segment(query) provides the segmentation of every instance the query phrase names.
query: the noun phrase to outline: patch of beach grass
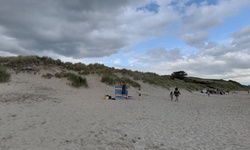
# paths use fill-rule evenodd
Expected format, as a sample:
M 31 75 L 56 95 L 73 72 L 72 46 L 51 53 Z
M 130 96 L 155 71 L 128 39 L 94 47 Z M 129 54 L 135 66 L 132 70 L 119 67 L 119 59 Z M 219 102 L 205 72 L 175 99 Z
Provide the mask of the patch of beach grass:
M 8 82 L 10 79 L 10 74 L 7 70 L 7 68 L 1 65 L 0 66 L 0 83 Z
M 68 80 L 72 82 L 71 83 L 72 86 L 77 88 L 82 87 L 88 87 L 87 81 L 85 77 L 84 79 L 82 76 L 74 74 L 75 73 L 67 73 L 63 76 L 66 77 L 67 77 Z
M 200 90 L 204 88 L 207 88 L 223 90 L 249 90 L 250 86 L 241 85 L 241 84 L 235 81 L 231 80 L 227 81 L 218 79 L 206 79 L 195 77 L 191 77 L 187 76 L 184 78 L 179 79 L 175 78 L 171 78 L 171 75 L 159 75 L 155 73 L 149 72 L 131 71 L 133 70 L 111 68 L 98 63 L 91 64 L 87 65 L 82 63 L 63 62 L 59 59 L 55 60 L 49 57 L 30 56 L 4 57 L 0 57 L 0 65 L 3 65 L 11 69 L 19 70 L 30 65 L 35 66 L 52 66 L 50 67 L 56 66 L 66 70 L 76 72 L 80 75 L 96 74 L 102 77 L 102 82 L 112 86 L 117 83 L 126 82 L 132 86 L 137 87 L 140 85 L 135 81 L 140 81 L 156 86 L 160 86 L 166 88 L 178 87 L 192 91 L 193 90 Z M 81 78 L 75 77 L 70 77 L 75 82 L 74 85 L 78 86 L 78 83 L 84 82 Z M 68 78 L 67 73 L 62 74 L 58 74 L 55 76 L 59 77 L 64 76 Z M 0 78 L 4 81 L 8 79 L 8 75 L 6 76 L 2 75 Z M 122 74 L 119 77 L 115 74 Z

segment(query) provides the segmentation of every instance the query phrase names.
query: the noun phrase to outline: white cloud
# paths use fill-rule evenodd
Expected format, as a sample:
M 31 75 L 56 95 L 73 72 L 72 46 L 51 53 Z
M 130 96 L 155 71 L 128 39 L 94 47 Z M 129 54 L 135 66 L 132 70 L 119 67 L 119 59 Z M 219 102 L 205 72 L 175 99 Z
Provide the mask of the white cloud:
M 64 0 L 44 1 L 34 2 L 30 0 L 26 1 L 12 0 L 14 1 L 1 3 L 0 10 L 0 25 L 6 29 L 6 33 L 1 33 L 1 36 L 10 37 L 17 40 L 15 42 L 9 43 L 1 39 L 0 43 L 6 43 L 2 50 L 15 54 L 21 54 L 26 55 L 30 53 L 42 53 L 42 51 L 51 50 L 60 55 L 68 57 L 79 58 L 101 57 L 110 55 L 116 53 L 126 46 L 134 44 L 139 41 L 160 34 L 169 24 L 178 19 L 178 15 L 173 10 L 168 7 L 161 7 L 159 13 L 137 11 L 137 8 L 152 2 L 145 0 L 146 1 L 135 2 L 130 0 L 120 1 L 115 0 L 101 1 L 102 0 L 95 1 L 89 0 L 83 1 L 73 0 L 69 2 Z
M 197 46 L 204 45 L 204 43 L 207 39 L 209 36 L 207 32 L 193 32 L 191 33 L 187 33 L 182 35 L 181 38 L 182 39 L 188 44 L 190 45 Z
M 181 22 L 182 24 L 182 29 L 180 32 L 180 34 L 183 40 L 192 46 L 197 46 L 197 43 L 205 43 L 208 38 L 208 31 L 213 28 L 217 27 L 222 24 L 225 19 L 232 16 L 236 15 L 243 7 L 248 6 L 250 5 L 250 1 L 248 0 L 220 0 L 217 5 L 210 5 L 206 3 L 203 3 L 199 5 L 195 3 L 188 7 L 185 7 Z
M 247 26 L 243 28 L 239 31 L 233 34 L 232 37 L 233 37 L 232 46 L 236 47 L 235 48 L 235 49 L 243 51 L 249 54 L 250 54 L 250 41 L 249 43 L 250 39 L 250 25 L 248 26 Z
M 118 58 L 114 60 L 114 64 L 116 65 L 120 65 L 121 64 L 121 60 Z
M 200 5 L 194 4 L 189 7 L 186 7 L 186 8 L 183 21 L 183 25 L 190 29 L 199 30 L 210 29 L 217 26 L 221 24 L 225 18 L 235 15 L 240 9 L 238 8 L 241 8 L 245 6 L 250 4 L 250 1 L 246 0 L 220 0 L 217 5 L 212 5 L 204 4 Z
M 12 43 L 5 41 L 7 40 L 0 39 L 5 45 L 1 50 L 6 51 L 10 53 L 17 54 L 41 53 L 42 51 L 51 50 L 60 55 L 68 57 L 79 58 L 101 57 L 110 55 L 116 53 L 125 47 L 135 44 L 140 41 L 163 34 L 167 27 L 173 23 L 179 22 L 183 23 L 180 30 L 182 39 L 191 45 L 196 45 L 203 42 L 208 38 L 207 29 L 217 26 L 227 17 L 235 13 L 237 9 L 249 3 L 247 0 L 241 0 L 237 1 L 233 0 L 222 1 L 215 5 L 210 5 L 206 4 L 198 5 L 193 4 L 189 6 L 185 4 L 189 1 L 183 1 L 177 2 L 178 7 L 183 9 L 184 13 L 178 12 L 172 4 L 175 1 L 169 0 L 157 0 L 155 1 L 159 6 L 158 14 L 152 11 L 140 11 L 136 9 L 153 2 L 148 0 L 137 2 L 130 0 L 120 1 L 112 0 L 108 0 L 109 3 L 100 0 L 96 1 L 88 0 L 83 1 L 73 0 L 69 2 L 65 0 L 45 1 L 34 2 L 30 0 L 26 1 L 13 0 L 7 2 L 1 3 L 0 10 L 0 26 L 4 28 L 6 32 L 0 32 L 1 36 L 8 37 L 15 39 Z
M 213 29 L 219 26 L 229 17 L 236 15 L 238 11 L 250 5 L 250 0 L 220 0 L 215 4 L 210 4 L 205 2 L 197 4 L 195 3 L 190 4 L 191 0 L 174 1 L 176 0 L 143 0 L 139 1 L 127 0 L 117 1 L 119 0 L 86 0 L 82 1 L 76 0 L 70 0 L 36 1 L 28 0 L 24 1 L 16 0 L 6 1 L 0 0 L 0 55 L 46 55 L 52 57 L 74 62 L 82 62 L 82 58 L 108 58 L 112 58 L 109 63 L 119 66 L 125 66 L 120 58 L 114 60 L 111 55 L 120 54 L 127 58 L 126 63 L 135 69 L 139 69 L 142 71 L 151 71 L 163 74 L 169 74 L 177 70 L 184 70 L 188 73 L 199 76 L 214 77 L 222 77 L 239 79 L 243 82 L 243 77 L 249 76 L 250 34 L 250 25 L 233 34 L 224 45 L 219 42 L 207 42 L 210 37 L 209 30 Z M 178 49 L 179 46 L 169 48 L 162 46 L 146 49 L 143 55 L 127 52 L 133 45 L 158 36 L 166 36 L 165 33 L 170 33 L 185 42 L 188 46 L 196 48 L 197 52 L 192 55 L 188 55 L 184 57 L 182 53 L 185 49 Z M 145 6 L 153 1 L 159 5 L 158 12 L 150 11 L 141 11 L 136 8 Z M 235 78 L 234 74 L 240 74 L 242 77 Z M 177 26 L 174 28 L 167 28 L 173 24 Z M 167 44 L 167 40 L 162 42 Z M 239 73 L 244 70 L 244 74 Z
M 151 62 L 167 61 L 171 62 L 174 61 L 175 61 L 182 58 L 182 56 L 180 52 L 180 49 L 174 49 L 168 50 L 164 48 L 159 48 L 161 49 L 152 49 L 148 50 L 148 56 L 150 56 L 146 59 Z
M 149 54 L 149 56 L 157 58 L 157 55 L 160 61 L 154 61 L 155 63 L 149 67 L 149 71 L 156 72 L 162 74 L 170 74 L 175 71 L 183 70 L 192 76 L 196 76 L 200 77 L 209 78 L 225 79 L 227 80 L 231 79 L 242 83 L 249 84 L 250 66 L 249 62 L 250 58 L 250 49 L 245 44 L 246 40 L 249 43 L 248 39 L 250 35 L 249 26 L 247 26 L 232 34 L 232 42 L 228 45 L 221 45 L 217 43 L 209 43 L 200 49 L 201 50 L 199 53 L 186 57 L 182 59 L 178 59 L 174 62 L 167 60 L 160 59 L 164 56 L 164 50 L 152 51 Z

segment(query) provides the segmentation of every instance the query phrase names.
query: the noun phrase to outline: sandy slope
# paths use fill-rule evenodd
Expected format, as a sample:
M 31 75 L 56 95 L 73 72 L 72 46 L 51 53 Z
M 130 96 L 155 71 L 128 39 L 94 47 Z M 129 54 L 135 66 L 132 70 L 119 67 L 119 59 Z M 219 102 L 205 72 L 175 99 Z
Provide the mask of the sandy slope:
M 243 92 L 237 94 L 221 95 L 211 95 L 211 97 L 197 92 L 190 93 L 181 89 L 181 95 L 178 102 L 171 102 L 169 98 L 169 91 L 162 88 L 147 85 L 142 83 L 142 96 L 138 97 L 136 89 L 130 87 L 129 92 L 134 98 L 134 100 L 103 100 L 103 96 L 107 94 L 114 96 L 114 88 L 100 83 L 100 77 L 96 76 L 87 76 L 89 88 L 74 89 L 66 84 L 67 80 L 58 78 L 47 79 L 41 78 L 41 74 L 33 75 L 25 73 L 21 73 L 17 75 L 13 74 L 10 84 L 0 84 L 0 149 L 3 150 L 135 150 L 153 149 L 158 150 L 201 150 L 205 149 L 212 150 L 246 150 L 250 149 L 250 94 Z

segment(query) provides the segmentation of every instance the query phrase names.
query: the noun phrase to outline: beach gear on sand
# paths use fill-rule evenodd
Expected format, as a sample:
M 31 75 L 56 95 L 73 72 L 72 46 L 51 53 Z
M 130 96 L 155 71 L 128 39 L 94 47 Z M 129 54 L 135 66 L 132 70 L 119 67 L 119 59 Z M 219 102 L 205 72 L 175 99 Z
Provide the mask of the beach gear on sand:
M 115 98 L 111 98 L 113 97 L 109 95 L 105 95 L 104 98 L 104 100 L 117 100 Z
M 104 100 L 108 100 L 109 98 L 108 94 L 107 96 L 106 94 L 104 97 Z

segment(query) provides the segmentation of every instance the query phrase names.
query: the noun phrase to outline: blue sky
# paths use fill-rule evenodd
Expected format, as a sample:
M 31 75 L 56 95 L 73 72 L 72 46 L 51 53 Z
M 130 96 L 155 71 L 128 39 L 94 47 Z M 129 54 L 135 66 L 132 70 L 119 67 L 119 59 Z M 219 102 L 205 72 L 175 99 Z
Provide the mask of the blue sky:
M 89 0 L 81 1 L 77 0 L 67 1 L 53 0 L 55 1 L 39 1 L 35 2 L 31 0 L 23 1 L 13 0 L 2 2 L 0 8 L 0 56 L 19 55 L 32 55 L 47 56 L 65 61 L 87 63 L 101 63 L 108 66 L 122 69 L 123 68 L 147 72 L 154 72 L 162 75 L 166 74 L 170 74 L 175 71 L 184 70 L 190 76 L 195 76 L 205 78 L 210 78 L 232 80 L 248 85 L 250 84 L 250 15 L 250 0 L 142 0 L 138 1 L 128 0 L 121 1 L 113 0 L 104 1 L 100 0 Z
M 222 24 L 218 27 L 211 30 L 210 33 L 211 35 L 209 40 L 215 41 L 216 40 L 222 40 L 228 38 L 232 33 L 236 32 L 242 28 L 243 28 L 250 25 L 250 20 L 248 15 L 247 15 L 250 11 L 250 7 L 247 7 L 238 12 L 238 14 L 231 16 L 225 19 Z

